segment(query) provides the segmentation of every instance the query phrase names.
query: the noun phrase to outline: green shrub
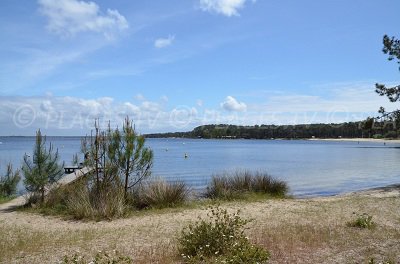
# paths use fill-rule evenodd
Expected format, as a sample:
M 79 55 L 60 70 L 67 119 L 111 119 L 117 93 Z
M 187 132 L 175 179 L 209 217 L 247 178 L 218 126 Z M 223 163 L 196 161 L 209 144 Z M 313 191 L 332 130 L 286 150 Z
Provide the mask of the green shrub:
M 205 196 L 212 199 L 234 199 L 243 197 L 244 194 L 252 192 L 266 194 L 276 197 L 282 197 L 286 195 L 288 191 L 288 186 L 286 182 L 274 178 L 267 174 L 268 173 L 256 172 L 252 173 L 248 171 L 237 171 L 233 173 L 225 173 L 213 176 L 210 183 L 207 188 Z
M 89 258 L 79 255 L 76 253 L 71 256 L 65 255 L 61 263 L 68 264 L 88 264 L 86 263 L 95 264 L 133 264 L 134 262 L 131 257 L 121 255 L 119 252 L 115 251 L 111 252 L 113 253 L 102 252 L 98 252 L 94 258 Z
M 8 197 L 12 196 L 16 193 L 16 189 L 19 182 L 21 178 L 18 170 L 14 172 L 12 168 L 12 166 L 10 162 L 7 166 L 7 170 L 5 175 L 4 176 L 0 176 L 0 197 Z
M 169 183 L 164 182 L 166 181 L 159 180 L 155 181 L 148 182 L 136 189 L 133 193 L 133 200 L 135 207 L 139 209 L 148 208 L 159 208 L 174 207 L 182 204 L 187 201 L 188 197 L 189 191 L 185 183 L 181 182 Z
M 231 214 L 217 206 L 218 207 L 211 207 L 208 216 L 208 220 L 199 219 L 195 224 L 192 224 L 183 229 L 178 240 L 179 244 L 179 251 L 185 263 L 266 263 L 269 258 L 269 253 L 265 250 L 257 246 L 251 244 L 244 233 L 244 226 L 250 221 L 240 218 L 239 213 Z
M 358 217 L 354 220 L 347 223 L 348 226 L 353 227 L 364 228 L 371 229 L 375 227 L 376 225 L 376 223 L 372 221 L 372 216 L 367 214 L 368 213 L 364 213 L 356 216 Z
M 383 135 L 381 134 L 374 134 L 373 137 L 375 139 L 382 139 L 383 137 Z

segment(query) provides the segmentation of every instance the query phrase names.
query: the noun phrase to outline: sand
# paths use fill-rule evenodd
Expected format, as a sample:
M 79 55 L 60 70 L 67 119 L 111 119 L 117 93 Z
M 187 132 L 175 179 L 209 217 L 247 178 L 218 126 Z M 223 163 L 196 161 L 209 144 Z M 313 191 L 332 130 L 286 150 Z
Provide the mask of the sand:
M 252 241 L 271 251 L 271 263 L 366 263 L 372 258 L 379 260 L 391 259 L 400 264 L 400 189 L 400 184 L 386 187 L 329 197 L 318 197 L 302 199 L 282 199 L 251 202 L 226 202 L 221 206 L 231 211 L 240 210 L 243 217 L 253 219 L 247 231 Z M 205 217 L 207 212 L 202 206 L 163 210 L 152 210 L 148 212 L 136 214 L 127 218 L 101 222 L 64 220 L 58 217 L 15 211 L 15 207 L 24 203 L 24 199 L 20 197 L 0 206 L 0 262 L 5 263 L 56 263 L 66 255 L 70 256 L 76 253 L 85 256 L 93 256 L 100 250 L 110 251 L 117 250 L 134 258 L 136 263 L 179 263 L 176 251 L 176 239 L 181 229 L 200 217 Z M 378 226 L 375 230 L 362 230 L 347 227 L 346 223 L 354 218 L 354 213 L 367 213 L 373 216 Z

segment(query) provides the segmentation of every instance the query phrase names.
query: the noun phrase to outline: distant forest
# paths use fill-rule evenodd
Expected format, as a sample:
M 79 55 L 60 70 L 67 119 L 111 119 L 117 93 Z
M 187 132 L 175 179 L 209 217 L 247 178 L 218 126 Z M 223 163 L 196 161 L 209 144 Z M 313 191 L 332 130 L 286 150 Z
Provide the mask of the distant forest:
M 237 138 L 250 139 L 297 139 L 320 138 L 398 138 L 398 132 L 392 123 L 382 123 L 374 122 L 371 118 L 365 121 L 344 123 L 336 124 L 313 124 L 291 125 L 264 125 L 246 126 L 228 125 L 224 124 L 214 125 L 205 125 L 197 127 L 188 132 L 177 132 L 150 134 L 144 136 L 148 138 L 164 138 L 168 137 L 187 138 L 205 138 L 209 139 L 220 138 L 233 139 Z

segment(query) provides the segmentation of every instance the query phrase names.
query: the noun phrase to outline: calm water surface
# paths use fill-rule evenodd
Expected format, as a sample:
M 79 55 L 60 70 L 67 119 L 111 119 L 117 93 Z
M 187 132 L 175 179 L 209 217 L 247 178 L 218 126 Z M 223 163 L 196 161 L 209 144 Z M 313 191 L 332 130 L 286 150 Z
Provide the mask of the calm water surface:
M 291 140 L 223 140 L 187 139 L 147 139 L 146 144 L 154 150 L 154 160 L 153 177 L 164 178 L 169 181 L 179 180 L 184 181 L 194 189 L 201 189 L 205 187 L 213 174 L 226 171 L 233 171 L 237 169 L 262 170 L 276 177 L 287 181 L 291 189 L 291 193 L 298 196 L 319 195 L 328 195 L 399 183 L 400 179 L 400 173 L 397 168 L 400 157 L 400 145 L 388 142 L 384 145 L 380 143 L 360 142 L 339 142 Z M 31 154 L 34 143 L 34 137 L 0 137 L 0 171 L 4 172 L 7 163 L 12 162 L 15 168 L 20 166 L 24 153 Z M 51 141 L 55 147 L 59 149 L 61 159 L 70 165 L 73 154 L 80 152 L 80 137 L 48 137 L 46 141 Z

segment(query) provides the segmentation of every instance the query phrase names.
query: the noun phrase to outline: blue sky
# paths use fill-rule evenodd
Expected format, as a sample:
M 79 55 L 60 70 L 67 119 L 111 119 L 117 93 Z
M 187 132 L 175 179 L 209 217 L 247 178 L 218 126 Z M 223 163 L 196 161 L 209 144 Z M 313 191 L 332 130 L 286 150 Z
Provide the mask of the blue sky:
M 377 113 L 379 106 L 396 107 L 374 93 L 374 84 L 378 82 L 392 84 L 399 83 L 399 69 L 395 62 L 388 62 L 382 51 L 382 35 L 387 34 L 399 37 L 398 14 L 400 4 L 398 0 L 349 0 L 311 1 L 233 0 L 105 1 L 51 0 L 25 1 L 1 0 L 0 8 L 0 135 L 34 135 L 34 131 L 40 127 L 47 135 L 80 135 L 89 133 L 94 119 L 99 118 L 104 122 L 110 120 L 116 126 L 128 114 L 141 133 L 190 130 L 198 125 L 214 123 L 230 123 L 243 125 L 268 124 L 327 123 L 360 120 Z

